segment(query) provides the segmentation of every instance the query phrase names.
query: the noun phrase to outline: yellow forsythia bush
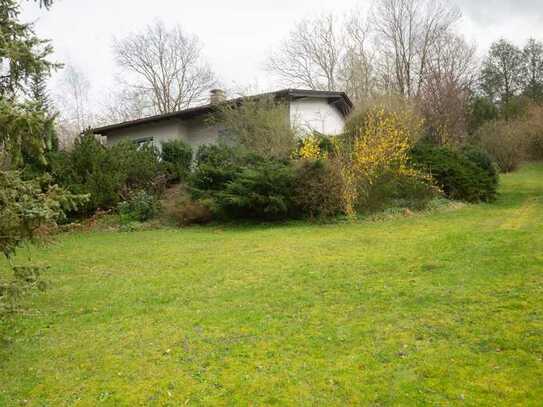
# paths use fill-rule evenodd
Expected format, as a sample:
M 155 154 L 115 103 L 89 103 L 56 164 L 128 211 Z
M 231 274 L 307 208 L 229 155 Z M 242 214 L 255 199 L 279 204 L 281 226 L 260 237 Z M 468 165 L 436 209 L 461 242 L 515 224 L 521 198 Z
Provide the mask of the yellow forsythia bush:
M 316 136 L 312 135 L 303 139 L 299 148 L 298 153 L 299 158 L 306 159 L 312 159 L 325 158 L 325 153 L 321 151 L 320 144 L 320 140 Z
M 420 172 L 409 165 L 409 151 L 422 130 L 423 121 L 413 116 L 413 112 L 407 109 L 388 110 L 381 106 L 365 111 L 363 115 L 355 118 L 356 125 L 351 124 L 350 131 L 350 140 L 336 156 L 340 165 L 344 188 L 343 195 L 343 205 L 346 215 L 354 215 L 357 210 L 371 210 L 390 205 L 400 200 L 413 202 L 427 199 L 437 192 L 429 176 Z
M 354 143 L 353 156 L 353 170 L 370 184 L 378 177 L 385 172 L 392 172 L 399 175 L 414 175 L 416 171 L 408 166 L 408 154 L 411 147 L 411 141 L 416 137 L 410 132 L 422 130 L 422 121 L 416 127 L 404 125 L 411 121 L 407 111 L 393 112 L 387 112 L 383 107 L 368 111 L 362 128 Z

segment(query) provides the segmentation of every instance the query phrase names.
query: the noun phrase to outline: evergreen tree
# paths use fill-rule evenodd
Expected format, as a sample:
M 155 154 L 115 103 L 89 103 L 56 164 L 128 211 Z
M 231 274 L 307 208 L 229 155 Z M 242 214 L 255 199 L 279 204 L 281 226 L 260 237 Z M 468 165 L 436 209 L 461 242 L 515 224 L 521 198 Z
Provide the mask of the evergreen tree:
M 30 96 L 33 101 L 35 101 L 39 109 L 45 112 L 50 112 L 51 108 L 51 102 L 48 94 L 46 78 L 42 75 L 36 74 L 31 77 L 30 86 Z
M 0 164 L 16 167 L 23 165 L 23 155 L 30 155 L 39 160 L 43 161 L 44 141 L 49 140 L 54 129 L 52 116 L 39 108 L 35 102 L 22 97 L 31 94 L 31 89 L 32 78 L 37 76 L 45 80 L 58 65 L 51 62 L 47 59 L 53 50 L 49 41 L 40 39 L 35 35 L 32 25 L 20 22 L 20 4 L 15 0 L 0 0 L 0 73 L 0 140 L 1 149 L 0 153 Z M 39 1 L 40 6 L 49 7 L 52 1 Z

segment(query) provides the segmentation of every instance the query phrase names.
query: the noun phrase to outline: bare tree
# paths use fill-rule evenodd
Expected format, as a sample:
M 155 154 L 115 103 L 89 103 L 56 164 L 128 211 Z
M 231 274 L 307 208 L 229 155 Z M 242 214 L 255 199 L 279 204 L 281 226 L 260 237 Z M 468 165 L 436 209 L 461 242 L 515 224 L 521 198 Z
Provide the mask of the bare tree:
M 467 109 L 471 90 L 477 79 L 477 66 L 475 46 L 469 44 L 461 37 L 452 33 L 447 33 L 440 37 L 429 54 L 425 77 L 420 92 L 418 102 L 429 126 L 435 129 L 444 142 L 461 143 L 467 132 Z
M 125 86 L 120 82 L 115 90 L 110 92 L 99 116 L 98 121 L 105 124 L 128 121 L 138 119 L 157 114 L 159 113 L 155 108 L 153 101 L 146 92 L 130 87 Z
M 336 26 L 338 20 L 331 14 L 315 19 L 306 19 L 299 22 L 289 36 L 271 56 L 267 62 L 266 66 L 268 70 L 278 76 L 278 78 L 288 86 L 295 86 L 318 90 L 337 90 L 340 64 L 344 53 L 344 48 L 341 35 Z
M 372 61 L 375 56 L 369 45 L 369 40 L 371 39 L 369 22 L 363 16 L 360 12 L 356 11 L 346 16 L 345 27 L 343 38 L 344 46 L 344 54 L 341 62 L 340 77 L 342 84 L 342 88 L 347 92 L 356 104 L 371 96 L 375 93 L 376 87 L 375 67 Z
M 79 132 L 90 126 L 93 121 L 92 113 L 90 108 L 89 93 L 91 86 L 89 81 L 85 73 L 73 65 L 67 64 L 61 74 L 55 101 L 60 111 L 60 119 L 66 128 L 72 128 L 75 132 Z
M 116 60 L 121 69 L 131 76 L 126 82 L 135 90 L 148 94 L 152 100 L 157 111 L 161 113 L 166 113 L 180 110 L 200 101 L 203 94 L 215 85 L 216 81 L 214 74 L 202 56 L 202 45 L 197 37 L 187 34 L 178 26 L 168 30 L 162 22 L 158 21 L 140 33 L 132 34 L 123 39 L 114 41 L 114 52 Z
M 423 84 L 427 69 L 429 55 L 433 47 L 435 47 L 441 37 L 460 19 L 461 15 L 457 7 L 452 6 L 440 0 L 378 0 L 373 15 L 373 25 L 383 57 L 388 60 L 386 66 L 391 66 L 388 61 L 392 60 L 396 85 L 398 92 L 408 97 L 417 96 Z

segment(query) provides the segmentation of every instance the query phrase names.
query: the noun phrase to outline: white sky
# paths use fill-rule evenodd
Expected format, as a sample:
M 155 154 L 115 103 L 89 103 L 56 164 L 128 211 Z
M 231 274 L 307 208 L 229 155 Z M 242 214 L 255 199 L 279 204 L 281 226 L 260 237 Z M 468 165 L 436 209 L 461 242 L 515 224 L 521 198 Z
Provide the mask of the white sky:
M 169 25 L 178 23 L 188 32 L 198 35 L 203 44 L 206 57 L 226 88 L 256 86 L 263 89 L 277 86 L 263 69 L 263 64 L 271 49 L 279 44 L 298 20 L 327 12 L 341 14 L 356 7 L 366 9 L 372 4 L 370 0 L 177 0 L 57 0 L 50 11 L 41 10 L 32 2 L 24 5 L 23 20 L 35 22 L 36 31 L 41 37 L 51 39 L 55 50 L 55 57 L 57 61 L 71 64 L 86 74 L 91 84 L 92 103 L 100 104 L 100 99 L 112 85 L 116 69 L 112 56 L 111 45 L 113 36 L 121 37 L 159 19 Z M 456 0 L 464 16 L 457 29 L 471 42 L 477 44 L 480 54 L 484 53 L 492 41 L 504 37 L 520 45 L 530 36 L 543 40 L 543 0 Z

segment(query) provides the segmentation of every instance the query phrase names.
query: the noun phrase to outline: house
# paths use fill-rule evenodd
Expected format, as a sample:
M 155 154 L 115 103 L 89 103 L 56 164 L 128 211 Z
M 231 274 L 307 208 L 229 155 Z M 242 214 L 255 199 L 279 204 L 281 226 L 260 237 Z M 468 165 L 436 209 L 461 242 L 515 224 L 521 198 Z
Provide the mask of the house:
M 211 93 L 208 104 L 179 111 L 110 125 L 93 129 L 93 133 L 105 137 L 109 145 L 127 139 L 139 143 L 153 142 L 159 147 L 162 142 L 177 139 L 181 139 L 195 149 L 202 145 L 218 143 L 222 129 L 219 124 L 211 124 L 208 118 L 219 103 L 243 103 L 244 98 L 226 100 L 224 91 L 215 88 Z M 272 97 L 288 105 L 288 119 L 292 126 L 307 131 L 315 131 L 328 135 L 336 135 L 342 133 L 346 117 L 352 109 L 352 103 L 345 93 L 341 92 L 289 89 L 258 95 L 251 96 L 251 98 L 266 97 Z

